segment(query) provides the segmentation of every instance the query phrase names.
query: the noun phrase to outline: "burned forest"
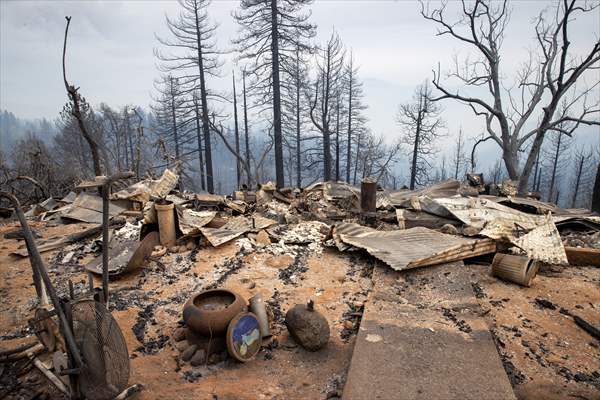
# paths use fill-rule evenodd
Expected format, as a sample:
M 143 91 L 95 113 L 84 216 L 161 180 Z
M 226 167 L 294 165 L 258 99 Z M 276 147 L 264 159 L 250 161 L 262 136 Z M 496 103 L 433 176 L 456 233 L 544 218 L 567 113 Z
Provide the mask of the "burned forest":
M 0 399 L 80 400 L 165 399 L 250 400 L 488 399 L 499 400 L 575 399 L 600 400 L 600 5 L 597 0 L 457 0 L 366 1 L 296 0 L 41 2 L 0 2 Z

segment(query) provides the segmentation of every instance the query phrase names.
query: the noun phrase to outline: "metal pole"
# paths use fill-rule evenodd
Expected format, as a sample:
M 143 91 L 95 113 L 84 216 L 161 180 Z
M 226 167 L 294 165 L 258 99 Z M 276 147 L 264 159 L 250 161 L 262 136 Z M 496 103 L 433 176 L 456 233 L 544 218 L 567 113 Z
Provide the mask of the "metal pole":
M 108 278 L 109 238 L 109 194 L 110 183 L 106 182 L 102 187 L 102 204 L 103 208 L 102 221 L 102 285 L 104 301 L 108 309 L 109 290 L 108 283 Z
M 32 266 L 36 269 L 41 277 L 55 309 L 58 315 L 62 333 L 70 352 L 77 366 L 82 366 L 82 361 L 76 343 L 71 331 L 57 294 L 48 275 L 37 247 L 34 245 L 28 248 Z M 35 243 L 32 234 L 17 198 L 10 193 L 0 192 L 0 197 L 4 197 L 10 200 L 13 204 L 18 218 L 22 226 L 24 237 L 31 243 Z

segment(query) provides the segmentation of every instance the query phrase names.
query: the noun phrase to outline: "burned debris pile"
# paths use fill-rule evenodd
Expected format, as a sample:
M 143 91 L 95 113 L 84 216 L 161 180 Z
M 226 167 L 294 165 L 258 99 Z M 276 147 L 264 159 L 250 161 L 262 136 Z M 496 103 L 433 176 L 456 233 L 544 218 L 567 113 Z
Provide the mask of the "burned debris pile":
M 498 187 L 486 186 L 482 175 L 469 175 L 465 182 L 449 180 L 418 190 L 387 190 L 366 179 L 360 188 L 341 182 L 318 182 L 306 188 L 277 188 L 271 182 L 258 186 L 254 192 L 245 188 L 228 196 L 177 191 L 178 175 L 166 169 L 160 179 L 148 179 L 126 186 L 108 196 L 110 179 L 103 177 L 79 185 L 63 199 L 49 199 L 30 208 L 23 216 L 36 226 L 34 246 L 28 242 L 11 250 L 13 257 L 32 257 L 32 252 L 49 253 L 49 268 L 37 265 L 49 273 L 62 299 L 54 308 L 85 301 L 100 304 L 108 318 L 112 312 L 121 316 L 130 309 L 137 310 L 131 319 L 116 319 L 121 330 L 133 333 L 134 346 L 129 342 L 130 359 L 159 354 L 168 347 L 175 351 L 176 370 L 186 382 L 193 382 L 238 362 L 246 363 L 258 357 L 268 361 L 297 345 L 309 351 L 321 352 L 336 331 L 344 344 L 357 337 L 365 313 L 377 313 L 370 304 L 384 298 L 370 295 L 375 284 L 374 267 L 399 275 L 395 293 L 384 293 L 397 304 L 410 306 L 412 299 L 402 297 L 411 285 L 426 285 L 435 280 L 422 274 L 416 283 L 408 271 L 443 265 L 446 276 L 464 267 L 463 259 L 491 266 L 486 275 L 494 281 L 535 288 L 535 276 L 547 266 L 600 265 L 600 216 L 584 210 L 562 209 L 529 197 L 516 197 L 515 187 L 509 181 Z M 356 288 L 326 306 L 322 287 L 305 288 L 305 280 L 311 272 L 311 262 L 326 254 L 343 255 L 349 266 L 336 284 L 351 281 Z M 49 356 L 44 364 L 44 375 L 56 378 L 61 392 L 71 387 L 53 358 L 73 366 L 72 348 L 48 345 L 40 329 L 32 329 L 43 345 L 35 354 L 29 349 L 16 352 L 9 360 L 43 358 L 44 345 Z M 455 326 L 463 334 L 472 334 L 475 317 L 463 318 L 462 311 L 439 298 L 438 303 L 414 308 L 438 313 L 443 323 Z M 266 256 L 270 267 L 277 268 L 276 281 L 269 292 L 256 288 Z M 51 311 L 36 319 L 57 325 L 57 312 L 52 310 L 43 287 L 34 309 Z M 573 309 L 568 314 L 574 324 L 594 336 L 598 331 L 598 321 L 587 321 Z M 503 355 L 502 363 L 514 386 L 523 382 L 513 363 Z M 65 226 L 75 222 L 80 230 L 52 236 L 45 235 L 44 228 Z M 468 285 L 477 300 L 488 301 L 488 296 L 479 282 L 473 281 Z M 5 232 L 5 240 L 24 240 L 26 226 Z M 12 373 L 1 381 L 0 389 L 20 387 Z M 586 382 L 598 388 L 600 378 L 588 373 Z M 206 273 L 198 273 L 197 263 L 211 264 Z M 542 298 L 536 304 L 549 308 L 553 304 Z M 234 290 L 229 284 L 235 275 L 240 284 Z M 339 313 L 338 319 L 331 321 L 328 309 Z M 246 275 L 250 264 L 258 271 L 252 276 Z M 66 334 L 55 329 L 54 337 L 61 340 Z M 377 334 L 365 338 L 378 344 Z M 341 389 L 335 389 L 331 398 L 341 395 Z M 102 289 L 93 287 L 102 278 Z

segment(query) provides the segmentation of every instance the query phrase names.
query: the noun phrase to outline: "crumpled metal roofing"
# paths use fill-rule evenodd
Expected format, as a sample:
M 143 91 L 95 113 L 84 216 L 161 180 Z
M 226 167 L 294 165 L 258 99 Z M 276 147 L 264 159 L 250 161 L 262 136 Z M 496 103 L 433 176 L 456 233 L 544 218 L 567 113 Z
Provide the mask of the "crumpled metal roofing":
M 547 263 L 568 264 L 566 254 L 559 234 L 550 215 L 534 215 L 525 213 L 497 203 L 491 200 L 479 197 L 453 197 L 449 198 L 439 198 L 432 200 L 447 209 L 450 213 L 466 225 L 476 229 L 477 234 L 497 240 L 504 240 L 524 250 L 532 259 Z
M 212 245 L 216 247 L 220 245 L 236 238 L 247 232 L 255 230 L 256 231 L 260 230 L 277 223 L 277 221 L 258 216 L 251 218 L 247 218 L 243 216 L 239 216 L 229 220 L 225 225 L 220 228 L 214 228 L 202 227 L 200 230 L 202 233 Z
M 496 249 L 495 241 L 489 239 L 474 239 L 444 234 L 436 231 L 421 227 L 417 227 L 405 230 L 385 231 L 378 231 L 371 228 L 357 226 L 356 224 L 348 224 L 349 226 L 336 227 L 340 239 L 343 243 L 352 245 L 366 250 L 373 256 L 381 260 L 395 270 L 402 270 L 460 260 L 484 254 L 493 253 Z

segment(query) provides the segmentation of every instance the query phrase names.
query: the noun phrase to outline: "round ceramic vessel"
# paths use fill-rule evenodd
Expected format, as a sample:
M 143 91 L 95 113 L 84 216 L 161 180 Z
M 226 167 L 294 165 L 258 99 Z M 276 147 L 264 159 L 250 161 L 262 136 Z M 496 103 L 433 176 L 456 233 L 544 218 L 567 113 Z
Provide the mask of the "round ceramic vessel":
M 246 303 L 244 299 L 235 292 L 225 289 L 212 289 L 196 294 L 189 299 L 184 306 L 183 311 L 183 318 L 187 326 L 191 329 L 203 335 L 210 336 L 220 335 L 226 332 L 229 322 L 238 314 L 246 310 Z

